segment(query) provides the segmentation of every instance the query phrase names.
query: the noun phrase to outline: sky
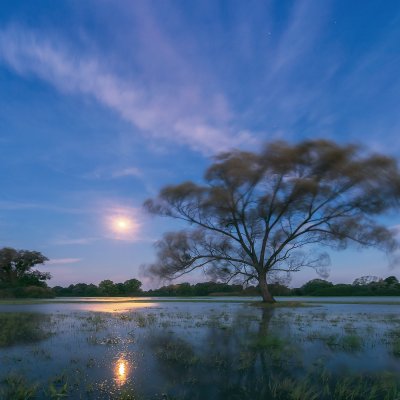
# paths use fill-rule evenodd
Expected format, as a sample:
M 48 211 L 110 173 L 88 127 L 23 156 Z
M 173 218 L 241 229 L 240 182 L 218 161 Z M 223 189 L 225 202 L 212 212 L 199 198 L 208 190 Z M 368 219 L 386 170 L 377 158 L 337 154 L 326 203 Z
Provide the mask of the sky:
M 175 222 L 147 215 L 142 208 L 143 200 L 156 195 L 163 186 L 189 180 L 199 181 L 215 153 L 233 148 L 256 150 L 263 142 L 279 139 L 295 142 L 308 138 L 327 138 L 343 143 L 355 142 L 396 157 L 400 157 L 400 2 L 371 0 L 274 0 L 223 1 L 213 0 L 146 0 L 124 1 L 98 0 L 40 1 L 0 0 L 0 246 L 42 251 L 50 260 L 42 269 L 52 273 L 51 286 L 108 279 L 118 282 L 135 277 L 143 281 L 146 288 L 155 285 L 143 273 L 142 265 L 155 260 L 154 244 L 164 232 L 176 228 Z M 390 267 L 384 254 L 371 250 L 361 252 L 349 250 L 332 254 L 330 281 L 349 282 L 362 275 L 386 276 L 399 273 Z M 314 271 L 304 271 L 294 275 L 290 286 L 297 286 L 316 276 Z M 206 279 L 198 274 L 184 279 L 193 281 Z M 393 214 L 388 223 L 398 224 L 400 220 Z

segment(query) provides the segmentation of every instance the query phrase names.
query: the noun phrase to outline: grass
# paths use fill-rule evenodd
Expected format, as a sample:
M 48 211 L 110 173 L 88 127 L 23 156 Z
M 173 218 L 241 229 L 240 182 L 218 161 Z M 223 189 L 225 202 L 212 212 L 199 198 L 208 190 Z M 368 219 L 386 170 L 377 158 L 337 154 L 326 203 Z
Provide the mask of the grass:
M 263 376 L 247 384 L 231 383 L 222 379 L 218 387 L 218 396 L 212 398 L 236 400 L 262 400 L 266 399 L 277 400 L 398 400 L 400 395 L 400 383 L 396 374 L 380 373 L 382 374 L 352 375 L 337 377 L 323 371 L 308 371 L 308 376 L 301 378 L 297 378 L 278 373 L 272 373 L 268 376 Z M 22 376 L 9 376 L 1 383 L 0 392 L 0 398 L 11 400 L 29 400 L 38 398 L 53 399 L 76 398 L 69 391 L 69 384 L 63 379 L 56 378 L 45 387 L 28 383 Z M 183 375 L 179 380 L 179 385 L 184 385 L 184 389 L 179 392 L 175 383 L 170 390 L 162 391 L 162 397 L 143 397 L 137 390 L 134 385 L 129 384 L 112 393 L 112 399 L 129 400 L 137 400 L 146 398 L 157 399 L 198 399 L 209 398 L 203 385 L 198 386 L 199 382 L 195 375 Z M 110 398 L 104 386 L 101 392 L 96 392 L 95 386 L 87 387 L 86 393 L 97 399 Z M 241 374 L 245 376 L 246 372 L 241 371 Z
M 348 352 L 357 352 L 363 349 L 364 343 L 364 339 L 358 335 L 352 334 L 346 334 L 341 336 L 337 333 L 327 333 L 319 331 L 311 331 L 306 335 L 306 339 L 310 342 L 315 341 L 320 341 L 325 344 L 329 348 L 335 350 L 342 350 Z
M 156 320 L 156 316 L 153 314 L 144 315 L 140 313 L 135 313 L 132 318 L 136 323 L 138 327 L 143 328 L 147 327 L 151 325 L 155 324 Z
M 318 307 L 318 304 L 314 304 L 296 301 L 283 301 L 279 302 L 272 303 L 256 302 L 245 302 L 254 307 L 255 307 L 271 309 L 278 308 L 287 308 L 308 307 Z
M 270 379 L 268 387 L 269 394 L 273 399 L 280 400 L 284 400 L 288 399 L 295 400 L 316 400 L 320 399 L 320 390 L 310 385 L 308 381 L 298 382 L 289 378 L 285 378 L 281 380 L 274 379 Z
M 392 354 L 396 357 L 400 358 L 400 338 L 397 338 L 393 341 L 392 346 Z
M 347 334 L 341 338 L 340 343 L 341 348 L 346 351 L 353 352 L 359 351 L 363 348 L 364 343 L 363 339 L 359 336 L 354 334 Z
M 284 349 L 285 345 L 285 341 L 282 339 L 276 336 L 270 335 L 266 335 L 268 336 L 262 336 L 257 338 L 252 344 L 255 347 L 259 349 L 269 349 L 277 351 L 281 351 Z
M 188 346 L 186 342 L 180 340 L 174 341 L 168 341 L 170 340 L 161 342 L 156 348 L 155 351 L 156 356 L 161 360 L 171 363 L 171 367 L 178 365 L 186 367 L 199 363 L 199 358 L 195 355 L 192 348 Z
M 48 328 L 48 324 L 50 321 L 48 316 L 43 314 L 27 313 L 0 313 L 0 347 L 5 347 L 17 344 L 23 343 L 36 342 L 48 338 L 51 334 Z
M 0 343 L 4 342 L 0 355 L 0 377 L 9 369 L 29 375 L 30 368 L 43 368 L 43 379 L 36 384 L 14 376 L 0 382 L 0 399 L 61 399 L 65 398 L 122 399 L 170 399 L 216 399 L 339 400 L 400 400 L 400 374 L 373 374 L 365 372 L 361 375 L 354 374 L 364 356 L 370 360 L 375 351 L 389 359 L 388 370 L 400 355 L 400 319 L 396 313 L 342 312 L 333 307 L 301 309 L 317 305 L 298 302 L 284 302 L 271 305 L 248 303 L 241 307 L 225 305 L 191 307 L 172 305 L 141 310 L 117 312 L 73 312 L 43 316 L 42 320 L 39 314 L 0 313 Z M 127 355 L 129 378 L 121 387 L 114 382 L 115 361 L 121 352 Z M 64 361 L 66 375 L 56 379 L 50 377 Z M 50 335 L 50 328 L 55 334 L 49 342 L 38 344 L 30 344 Z M 20 350 L 5 347 L 24 343 Z M 57 350 L 52 352 L 48 346 L 55 346 Z
M 117 398 L 117 400 L 139 400 L 143 398 L 141 397 L 139 397 L 136 390 L 133 388 L 123 388 L 119 394 Z
M 61 385 L 57 385 L 53 382 L 51 382 L 48 387 L 47 394 L 48 398 L 53 399 L 61 399 L 69 397 L 68 392 L 68 383 L 66 382 Z
M 34 399 L 38 391 L 37 385 L 32 385 L 27 383 L 24 377 L 19 376 L 9 375 L 2 383 L 3 388 L 0 388 L 0 399 L 27 400 Z
M 362 304 L 369 305 L 400 305 L 400 301 L 341 301 L 327 300 L 323 300 L 317 299 L 319 300 L 311 301 L 307 301 L 308 304 L 314 303 L 321 304 L 343 304 L 360 305 L 364 305 Z

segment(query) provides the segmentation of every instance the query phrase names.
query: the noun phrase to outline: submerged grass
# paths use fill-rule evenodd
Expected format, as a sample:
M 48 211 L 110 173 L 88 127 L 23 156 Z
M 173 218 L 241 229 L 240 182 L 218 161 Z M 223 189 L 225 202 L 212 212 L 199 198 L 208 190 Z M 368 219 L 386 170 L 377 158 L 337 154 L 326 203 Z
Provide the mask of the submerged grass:
M 29 313 L 0 313 L 0 347 L 5 347 L 17 344 L 39 341 L 48 338 L 51 334 L 48 324 L 50 320 L 49 316 L 43 314 Z
M 38 391 L 38 386 L 27 383 L 24 377 L 15 375 L 10 375 L 2 382 L 2 386 L 0 389 L 0 399 L 27 400 L 34 399 Z
M 289 378 L 285 378 L 281 380 L 275 379 L 270 379 L 268 386 L 269 395 L 274 399 L 279 400 L 284 400 L 288 399 L 295 400 L 316 400 L 320 399 L 320 392 L 317 388 L 313 387 L 306 381 L 301 382 L 297 382 Z
M 17 377 L 10 377 L 0 383 L 0 399 L 111 399 L 161 399 L 302 400 L 400 400 L 400 387 L 399 374 L 371 374 L 366 367 L 362 375 L 353 375 L 365 356 L 367 360 L 380 350 L 393 363 L 400 354 L 400 320 L 395 313 L 329 312 L 330 307 L 306 309 L 317 305 L 298 302 L 287 302 L 270 305 L 248 303 L 243 307 L 225 305 L 186 307 L 171 306 L 160 308 L 125 310 L 121 313 L 103 312 L 79 312 L 50 315 L 36 324 L 32 322 L 33 329 L 23 328 L 30 323 L 23 313 L 13 320 L 12 313 L 0 316 L 0 338 L 6 346 L 27 342 L 18 337 L 17 327 L 24 332 L 31 342 L 47 336 L 51 328 L 63 337 L 59 342 L 56 335 L 50 342 L 28 345 L 25 360 L 13 349 L 0 349 L 0 374 L 11 368 L 29 373 L 29 368 L 43 368 L 44 376 L 38 385 Z M 66 374 L 57 378 L 48 378 L 64 360 L 66 364 Z M 128 362 L 118 367 L 117 360 L 122 358 Z M 57 351 L 49 352 L 48 344 L 56 346 Z M 126 381 L 120 377 L 126 373 Z
M 340 341 L 340 347 L 346 351 L 354 352 L 359 351 L 361 350 L 364 344 L 364 343 L 363 339 L 359 336 L 354 334 L 350 334 L 343 336 Z
M 271 335 L 267 335 L 267 336 L 256 337 L 258 338 L 251 344 L 255 347 L 259 349 L 272 349 L 276 351 L 281 351 L 284 349 L 285 345 L 285 341 L 279 337 Z
M 400 338 L 396 338 L 393 342 L 392 347 L 392 354 L 396 357 L 400 357 Z
M 321 373 L 311 373 L 302 379 L 272 373 L 269 377 L 263 377 L 249 384 L 237 384 L 221 381 L 218 390 L 218 395 L 212 397 L 217 399 L 244 400 L 263 400 L 267 399 L 276 400 L 398 400 L 400 396 L 400 384 L 397 376 L 393 374 L 353 375 L 342 377 L 336 377 L 321 371 Z M 171 389 L 150 397 L 143 397 L 133 385 L 129 384 L 122 387 L 112 394 L 102 391 L 98 392 L 92 387 L 86 391 L 89 398 L 98 399 L 118 399 L 122 400 L 157 399 L 169 400 L 200 399 L 208 398 L 209 393 L 203 385 L 198 386 L 199 380 L 194 376 L 187 377 L 183 376 L 180 380 L 180 385 L 184 385 L 179 391 L 176 385 Z M 11 376 L 2 382 L 0 390 L 0 398 L 9 400 L 54 399 L 74 398 L 69 391 L 69 386 L 66 381 L 62 384 L 51 382 L 47 388 L 27 383 L 22 377 Z
M 328 374 L 321 373 L 319 374 L 311 374 L 303 379 L 298 379 L 288 376 L 272 374 L 269 378 L 262 378 L 253 383 L 252 386 L 243 387 L 233 386 L 224 392 L 224 398 L 228 398 L 232 400 L 262 400 L 266 399 L 277 400 L 398 400 L 400 397 L 400 385 L 397 376 L 385 374 L 367 376 L 359 375 L 354 375 L 336 378 Z
M 254 307 L 270 309 L 279 308 L 287 308 L 308 307 L 318 307 L 318 304 L 309 303 L 297 301 L 282 301 L 273 303 L 255 302 L 246 302 L 250 305 Z
M 156 356 L 160 359 L 167 362 L 171 363 L 171 367 L 178 365 L 183 366 L 189 366 L 199 363 L 199 358 L 195 354 L 190 346 L 184 341 L 179 340 L 173 341 L 168 341 L 162 340 L 160 344 L 156 347 L 155 352 Z

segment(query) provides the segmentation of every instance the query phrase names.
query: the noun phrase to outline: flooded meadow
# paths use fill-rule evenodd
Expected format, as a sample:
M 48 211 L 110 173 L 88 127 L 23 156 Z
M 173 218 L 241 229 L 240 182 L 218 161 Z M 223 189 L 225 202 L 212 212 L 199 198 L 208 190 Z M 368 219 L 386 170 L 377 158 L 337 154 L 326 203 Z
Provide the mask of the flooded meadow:
M 263 307 L 247 299 L 195 299 L 175 301 L 171 299 L 88 299 L 42 301 L 35 304 L 0 304 L 0 399 L 234 399 L 400 399 L 400 305 L 393 300 L 388 304 L 371 304 L 366 300 L 354 304 L 317 301 L 300 304 L 285 302 L 275 307 Z

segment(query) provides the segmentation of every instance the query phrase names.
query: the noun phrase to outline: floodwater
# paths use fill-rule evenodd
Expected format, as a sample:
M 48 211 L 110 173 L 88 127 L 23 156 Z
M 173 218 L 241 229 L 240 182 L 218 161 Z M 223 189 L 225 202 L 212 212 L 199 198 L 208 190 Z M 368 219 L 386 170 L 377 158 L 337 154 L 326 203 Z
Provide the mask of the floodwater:
M 261 308 L 250 304 L 250 299 L 220 298 L 191 301 L 152 298 L 98 299 L 59 299 L 33 304 L 0 305 L 0 399 L 50 399 L 54 398 L 87 399 L 341 399 L 395 399 L 400 397 L 400 304 L 367 304 L 379 298 L 370 298 L 362 304 L 330 303 L 314 303 L 307 307 L 289 307 Z M 361 302 L 360 298 L 351 298 L 351 302 Z M 396 302 L 396 298 L 389 298 L 388 302 Z

